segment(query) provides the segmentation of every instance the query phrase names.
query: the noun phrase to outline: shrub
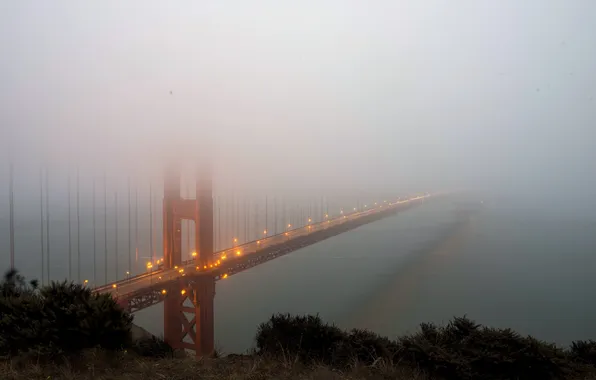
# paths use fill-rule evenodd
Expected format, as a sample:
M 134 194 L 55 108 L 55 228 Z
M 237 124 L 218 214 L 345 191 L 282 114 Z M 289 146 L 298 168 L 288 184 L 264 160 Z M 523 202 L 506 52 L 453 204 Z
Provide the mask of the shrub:
M 596 341 L 592 340 L 584 341 L 580 340 L 572 342 L 570 349 L 570 354 L 573 359 L 579 362 L 596 366 Z
M 511 330 L 482 327 L 465 317 L 453 319 L 447 326 L 440 327 L 430 324 L 422 324 L 419 333 L 403 337 L 399 340 L 402 359 L 411 365 L 416 366 L 430 374 L 448 379 L 504 379 L 508 378 L 525 379 L 551 379 L 560 378 L 571 370 L 566 352 L 552 344 L 546 343 L 530 337 L 523 337 Z
M 271 317 L 269 321 L 260 325 L 256 337 L 257 353 L 270 355 L 292 360 L 296 359 L 306 364 L 317 363 L 331 364 L 336 367 L 345 367 L 356 362 L 368 365 L 372 364 L 381 358 L 390 364 L 398 350 L 396 343 L 369 331 L 356 329 L 346 332 L 341 330 L 335 326 L 324 323 L 318 316 L 294 316 L 278 314 Z
M 83 348 L 88 348 L 97 346 L 111 350 L 121 348 L 130 344 L 130 331 L 132 320 L 132 316 L 119 307 L 110 294 L 104 294 L 92 293 L 90 289 L 77 284 L 62 282 L 49 285 L 40 289 L 47 318 L 53 321 L 51 325 L 51 342 L 66 352 L 76 352 Z
M 352 329 L 349 333 L 345 334 L 345 338 L 340 344 L 335 347 L 335 358 L 334 362 L 347 364 L 352 363 L 357 363 L 365 365 L 371 365 L 382 359 L 386 364 L 392 364 L 395 357 L 399 350 L 397 344 L 386 337 L 382 337 L 377 334 L 367 330 L 361 329 Z
M 590 371 L 586 363 L 593 365 L 596 351 L 596 341 L 577 341 L 568 351 L 529 336 L 522 336 L 510 329 L 499 329 L 482 326 L 465 317 L 453 318 L 445 327 L 429 323 L 422 323 L 418 332 L 404 336 L 394 341 L 366 330 L 355 329 L 348 332 L 343 331 L 334 326 L 323 323 L 318 316 L 304 316 L 294 317 L 287 315 L 273 315 L 269 321 L 260 325 L 256 338 L 257 344 L 257 353 L 298 360 L 307 363 L 322 363 L 342 368 L 354 363 L 371 365 L 382 359 L 386 364 L 424 371 L 433 378 L 450 379 L 477 379 L 482 380 L 505 379 L 559 379 L 572 375 L 580 378 Z
M 174 357 L 174 351 L 172 347 L 161 338 L 152 336 L 140 339 L 133 343 L 132 350 L 140 356 L 158 358 Z
M 108 349 L 116 349 L 130 344 L 130 329 L 133 318 L 118 306 L 111 296 L 106 294 L 95 294 L 83 286 L 65 282 L 52 284 L 39 288 L 36 282 L 25 283 L 24 278 L 14 271 L 8 271 L 0 285 L 0 355 L 15 355 L 22 352 L 32 352 L 53 355 L 76 352 L 84 348 L 100 347 Z
M 338 344 L 346 339 L 345 333 L 335 326 L 323 323 L 319 316 L 292 316 L 288 314 L 280 314 L 272 316 L 268 322 L 261 324 L 258 328 L 256 339 L 257 351 L 261 354 L 267 354 L 275 356 L 282 356 L 296 358 L 303 362 L 309 363 L 314 361 L 326 363 L 331 363 L 334 357 L 334 349 Z

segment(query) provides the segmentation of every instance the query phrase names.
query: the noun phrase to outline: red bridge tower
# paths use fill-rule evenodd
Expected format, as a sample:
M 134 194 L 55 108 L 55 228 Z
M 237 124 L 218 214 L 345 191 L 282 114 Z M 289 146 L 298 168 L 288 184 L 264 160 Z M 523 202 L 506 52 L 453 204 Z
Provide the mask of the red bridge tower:
M 204 167 L 196 175 L 196 199 L 183 199 L 180 192 L 181 182 L 180 172 L 172 167 L 166 171 L 164 185 L 163 218 L 164 269 L 172 269 L 182 264 L 182 244 L 181 224 L 182 220 L 194 220 L 196 256 L 197 265 L 203 266 L 209 264 L 213 255 L 213 201 L 211 172 Z M 199 357 L 209 355 L 214 351 L 214 312 L 215 280 L 213 276 L 205 275 L 183 276 L 179 281 L 179 291 L 164 298 L 164 339 L 173 349 L 193 349 Z

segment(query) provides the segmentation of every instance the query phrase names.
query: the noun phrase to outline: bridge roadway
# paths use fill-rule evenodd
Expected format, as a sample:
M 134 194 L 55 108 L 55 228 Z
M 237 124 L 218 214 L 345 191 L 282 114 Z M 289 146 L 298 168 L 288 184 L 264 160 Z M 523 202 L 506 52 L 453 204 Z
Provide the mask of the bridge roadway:
M 184 262 L 178 267 L 167 269 L 160 266 L 155 270 L 94 289 L 95 292 L 110 293 L 132 312 L 136 311 L 161 301 L 171 289 L 173 284 L 187 276 L 208 275 L 214 276 L 216 280 L 224 279 L 232 275 L 280 256 L 362 225 L 382 218 L 392 213 L 409 207 L 431 196 L 427 194 L 393 202 L 383 203 L 363 211 L 354 212 L 301 227 L 214 253 L 212 258 L 204 267 L 197 266 L 197 261 L 193 259 Z

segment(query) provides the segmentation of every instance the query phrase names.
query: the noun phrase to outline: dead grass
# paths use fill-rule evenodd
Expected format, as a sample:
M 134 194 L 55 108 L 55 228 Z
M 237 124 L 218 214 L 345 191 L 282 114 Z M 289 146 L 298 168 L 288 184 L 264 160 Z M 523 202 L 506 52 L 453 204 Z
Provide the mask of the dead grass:
M 34 357 L 0 361 L 0 380 L 72 380 L 76 379 L 111 380 L 155 380 L 225 379 L 252 380 L 269 379 L 292 380 L 361 380 L 394 379 L 422 380 L 426 378 L 407 369 L 397 369 L 378 363 L 373 367 L 364 367 L 355 365 L 350 370 L 343 372 L 324 366 L 313 366 L 307 367 L 292 361 L 282 361 L 251 356 L 238 356 L 213 359 L 176 358 L 155 360 L 137 357 L 125 352 L 110 355 L 101 351 L 91 350 L 77 358 L 63 359 L 56 363 L 43 363 Z

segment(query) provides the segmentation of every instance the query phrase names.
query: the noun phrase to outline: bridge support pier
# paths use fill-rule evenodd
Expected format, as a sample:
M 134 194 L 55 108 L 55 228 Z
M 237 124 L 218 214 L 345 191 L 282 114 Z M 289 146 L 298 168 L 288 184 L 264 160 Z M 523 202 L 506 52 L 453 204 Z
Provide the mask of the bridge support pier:
M 214 352 L 214 309 L 215 287 L 215 278 L 211 276 L 198 276 L 189 281 L 181 281 L 176 288 L 181 290 L 176 294 L 169 294 L 164 300 L 164 339 L 173 349 L 185 349 L 194 350 L 198 358 L 210 355 Z

